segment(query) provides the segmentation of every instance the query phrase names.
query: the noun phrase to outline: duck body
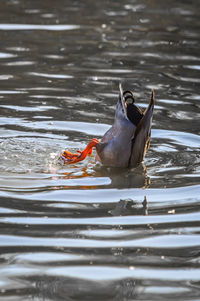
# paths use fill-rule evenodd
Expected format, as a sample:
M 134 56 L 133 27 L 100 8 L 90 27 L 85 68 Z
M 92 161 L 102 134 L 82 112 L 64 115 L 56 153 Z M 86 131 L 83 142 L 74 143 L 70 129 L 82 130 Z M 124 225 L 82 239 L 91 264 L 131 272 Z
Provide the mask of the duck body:
M 101 141 L 97 144 L 96 148 L 97 152 L 97 160 L 101 162 L 103 165 L 117 167 L 133 167 L 139 163 L 143 160 L 147 150 L 149 147 L 151 126 L 153 111 L 154 102 L 154 98 L 153 91 L 149 106 L 144 113 L 134 104 L 134 100 L 132 92 L 128 91 L 123 92 L 121 85 L 120 86 L 120 93 L 118 103 L 117 103 L 115 119 L 113 126 L 106 132 Z M 126 101 L 126 98 L 132 99 L 131 103 Z
M 96 139 L 92 139 L 84 151 L 79 151 L 79 154 L 72 154 L 66 150 L 61 157 L 68 161 L 64 163 L 75 163 L 84 159 L 88 153 L 91 153 L 93 147 L 95 147 L 97 152 L 96 161 L 101 162 L 104 166 L 127 168 L 125 167 L 133 167 L 142 162 L 149 147 L 150 143 L 151 127 L 154 104 L 154 92 L 152 91 L 151 99 L 147 109 L 143 112 L 139 107 L 135 105 L 135 100 L 132 91 L 123 91 L 121 84 L 119 87 L 120 91 L 119 95 L 119 99 L 117 103 L 114 123 L 110 129 L 104 134 L 103 138 L 99 141 Z
M 118 101 L 117 108 L 118 106 L 116 113 L 115 120 L 113 125 L 105 134 L 101 140 L 96 146 L 97 155 L 96 160 L 101 162 L 104 166 L 121 167 L 127 167 L 131 151 L 132 141 L 133 136 L 136 129 L 135 125 L 129 120 L 123 117 L 123 113 L 120 108 L 120 104 Z

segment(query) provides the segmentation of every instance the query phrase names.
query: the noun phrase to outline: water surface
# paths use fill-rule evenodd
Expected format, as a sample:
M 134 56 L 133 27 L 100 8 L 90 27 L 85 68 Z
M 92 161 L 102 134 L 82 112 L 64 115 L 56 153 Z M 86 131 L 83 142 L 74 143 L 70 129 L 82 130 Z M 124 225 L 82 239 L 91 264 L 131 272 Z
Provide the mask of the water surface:
M 163 2 L 143 0 L 111 1 L 44 1 L 10 1 L 0 2 L 0 210 L 0 300 L 6 300 L 149 300 L 199 300 L 200 282 L 200 167 L 199 95 L 200 71 L 199 39 L 200 17 L 198 1 L 168 1 Z M 113 122 L 120 81 L 125 88 L 134 90 L 137 101 L 143 109 L 148 105 L 152 87 L 156 95 L 151 144 L 144 163 L 134 169 L 112 169 L 95 165 L 95 154 L 76 165 L 64 165 L 59 158 L 62 151 L 67 148 L 73 151 L 84 148 L 91 138 L 101 138 Z

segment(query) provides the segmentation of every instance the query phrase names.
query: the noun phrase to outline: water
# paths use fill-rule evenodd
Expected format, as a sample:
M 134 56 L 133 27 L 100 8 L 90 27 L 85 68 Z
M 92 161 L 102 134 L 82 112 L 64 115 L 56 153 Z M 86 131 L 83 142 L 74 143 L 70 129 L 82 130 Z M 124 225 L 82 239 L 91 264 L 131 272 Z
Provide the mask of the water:
M 200 188 L 199 184 L 200 174 L 199 96 L 200 70 L 199 39 L 200 17 L 198 1 L 150 1 L 146 0 L 108 1 L 31 1 L 5 0 L 0 3 L 0 198 L 0 297 L 1 301 L 20 300 L 149 300 L 191 300 L 196 301 L 200 299 Z M 100 138 L 113 122 L 119 82 L 126 88 L 134 90 L 137 99 L 143 108 L 148 104 L 152 88 L 155 89 L 156 99 L 152 129 L 151 146 L 144 163 L 132 170 L 119 170 L 102 167 L 95 164 L 95 154 L 76 165 L 64 165 L 59 156 L 64 149 L 76 150 L 84 148 L 91 138 Z

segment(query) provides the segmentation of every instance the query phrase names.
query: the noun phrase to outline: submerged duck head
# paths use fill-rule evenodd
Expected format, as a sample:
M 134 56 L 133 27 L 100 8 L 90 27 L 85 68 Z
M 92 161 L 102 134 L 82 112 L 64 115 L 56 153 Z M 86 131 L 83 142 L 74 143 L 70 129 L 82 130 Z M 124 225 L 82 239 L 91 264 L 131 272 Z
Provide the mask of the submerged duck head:
M 97 152 L 96 160 L 106 166 L 117 167 L 133 167 L 144 160 L 145 154 L 149 147 L 150 143 L 151 127 L 154 104 L 154 92 L 152 91 L 151 99 L 148 106 L 144 112 L 135 104 L 135 99 L 132 91 L 123 91 L 121 84 L 119 86 L 119 98 L 117 103 L 114 123 L 110 129 L 104 134 L 103 138 L 99 141 L 96 139 L 92 139 L 85 149 L 77 154 L 73 154 L 66 150 L 62 155 L 62 157 L 67 164 L 75 163 L 85 159 L 86 156 L 92 152 L 92 148 L 95 147 Z

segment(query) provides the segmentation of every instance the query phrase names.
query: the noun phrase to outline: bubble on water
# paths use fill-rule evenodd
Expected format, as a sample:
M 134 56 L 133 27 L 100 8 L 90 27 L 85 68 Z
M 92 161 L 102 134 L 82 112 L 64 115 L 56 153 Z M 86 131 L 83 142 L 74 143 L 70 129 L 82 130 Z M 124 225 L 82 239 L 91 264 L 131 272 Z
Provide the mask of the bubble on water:
M 26 138 L 17 137 L 15 138 L 8 138 L 1 143 L 0 154 L 0 172 L 24 173 L 35 173 L 39 172 L 46 173 L 56 173 L 60 166 L 59 161 L 59 157 L 61 152 L 62 146 L 51 139 L 38 139 L 37 141 L 33 138 L 28 137 Z

